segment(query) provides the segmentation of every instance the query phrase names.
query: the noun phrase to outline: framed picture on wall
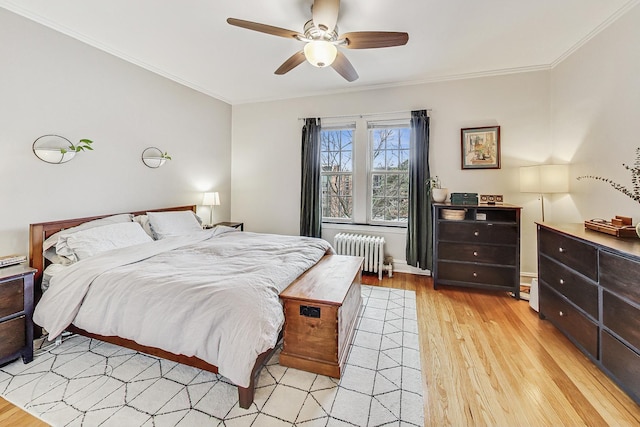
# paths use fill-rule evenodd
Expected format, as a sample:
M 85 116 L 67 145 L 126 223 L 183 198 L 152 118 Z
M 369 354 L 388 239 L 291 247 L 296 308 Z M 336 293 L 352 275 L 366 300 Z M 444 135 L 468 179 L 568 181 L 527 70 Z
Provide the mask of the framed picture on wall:
M 492 126 L 489 127 L 465 128 L 461 129 L 461 161 L 462 169 L 500 169 L 500 126 Z

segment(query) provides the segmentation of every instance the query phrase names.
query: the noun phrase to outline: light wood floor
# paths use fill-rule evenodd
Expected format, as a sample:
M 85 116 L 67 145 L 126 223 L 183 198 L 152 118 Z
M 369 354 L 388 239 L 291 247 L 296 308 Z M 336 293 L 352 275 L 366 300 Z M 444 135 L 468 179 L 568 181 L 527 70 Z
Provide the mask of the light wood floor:
M 505 294 L 457 289 L 434 289 L 430 277 L 397 273 L 390 279 L 386 277 L 379 283 L 376 276 L 365 275 L 363 283 L 416 291 L 423 377 L 426 426 L 443 426 L 640 426 L 640 408 L 548 322 L 540 320 L 526 301 L 518 301 Z M 46 425 L 0 398 L 0 426 L 39 426 Z

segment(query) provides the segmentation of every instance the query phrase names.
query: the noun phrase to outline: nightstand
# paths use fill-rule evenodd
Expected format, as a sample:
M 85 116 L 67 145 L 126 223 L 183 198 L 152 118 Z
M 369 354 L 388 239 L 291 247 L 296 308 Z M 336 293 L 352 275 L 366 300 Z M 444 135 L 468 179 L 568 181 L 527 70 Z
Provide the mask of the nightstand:
M 0 366 L 21 356 L 25 364 L 33 361 L 33 325 L 32 318 L 34 306 L 33 290 L 35 269 L 22 264 L 14 266 L 0 268 Z
M 241 230 L 239 231 L 243 231 L 243 227 L 244 223 L 242 222 L 220 222 L 213 225 L 216 225 L 214 226 L 220 225 L 235 228 Z

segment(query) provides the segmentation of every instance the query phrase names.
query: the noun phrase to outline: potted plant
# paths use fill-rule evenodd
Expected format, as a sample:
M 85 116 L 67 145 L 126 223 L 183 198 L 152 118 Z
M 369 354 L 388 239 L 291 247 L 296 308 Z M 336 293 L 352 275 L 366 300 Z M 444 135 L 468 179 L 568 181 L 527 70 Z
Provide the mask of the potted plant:
M 448 188 L 443 188 L 440 180 L 438 176 L 430 177 L 427 183 L 429 189 L 431 192 L 433 202 L 441 203 L 445 201 L 448 195 Z
M 88 150 L 92 151 L 93 149 L 91 145 L 94 141 L 87 139 L 82 139 L 76 144 L 71 143 L 68 147 L 64 148 L 60 148 L 60 152 L 62 156 L 60 163 L 63 163 L 67 161 L 72 159 L 77 152 Z
M 598 176 L 588 175 L 580 176 L 576 178 L 577 180 L 588 179 L 592 179 L 602 181 L 612 186 L 615 190 L 619 191 L 629 197 L 636 202 L 640 203 L 640 146 L 636 150 L 636 155 L 633 167 L 625 164 L 622 164 L 625 169 L 631 172 L 632 189 L 630 189 L 607 178 Z M 638 223 L 635 230 L 640 238 L 640 223 Z

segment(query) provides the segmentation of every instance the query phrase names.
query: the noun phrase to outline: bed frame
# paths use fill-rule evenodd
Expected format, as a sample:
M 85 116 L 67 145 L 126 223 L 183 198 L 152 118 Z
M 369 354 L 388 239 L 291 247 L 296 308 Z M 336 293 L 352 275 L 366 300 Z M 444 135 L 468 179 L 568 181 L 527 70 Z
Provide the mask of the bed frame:
M 37 269 L 34 282 L 35 294 L 36 305 L 42 295 L 41 284 L 43 271 L 49 263 L 43 256 L 43 243 L 48 237 L 61 230 L 79 225 L 89 221 L 106 217 L 113 215 L 112 214 L 50 222 L 30 224 L 30 239 L 29 256 L 30 266 Z M 128 348 L 137 351 L 198 368 L 218 374 L 218 367 L 196 357 L 175 354 L 159 348 L 145 346 L 131 340 L 116 336 L 102 336 L 70 325 L 66 330 L 85 336 Z M 249 387 L 242 387 L 238 386 L 239 406 L 244 409 L 248 409 L 253 402 L 257 377 L 262 367 L 269 359 L 275 349 L 273 348 L 259 355 L 254 366 Z M 190 210 L 195 213 L 196 209 L 194 205 L 148 210 L 127 213 L 135 215 L 141 215 L 147 212 L 172 211 L 181 211 Z M 38 337 L 42 333 L 33 335 Z

